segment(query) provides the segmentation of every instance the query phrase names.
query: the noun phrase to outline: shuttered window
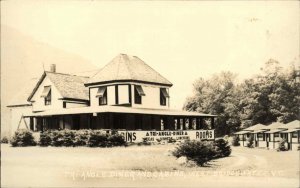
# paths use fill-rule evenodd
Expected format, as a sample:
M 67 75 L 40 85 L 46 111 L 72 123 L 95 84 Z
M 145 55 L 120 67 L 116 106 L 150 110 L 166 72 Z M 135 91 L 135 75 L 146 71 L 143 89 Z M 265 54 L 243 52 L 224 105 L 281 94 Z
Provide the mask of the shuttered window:
M 160 88 L 160 105 L 165 106 L 166 106 L 167 100 L 168 97 L 169 99 L 169 95 L 166 89 L 167 88 Z
M 139 85 L 135 85 L 134 88 L 135 86 L 134 93 L 134 98 L 135 104 L 142 104 L 142 96 L 145 96 L 145 94 L 142 87 Z
M 99 98 L 99 105 L 107 105 L 107 87 L 100 87 L 97 92 L 96 97 Z
M 107 88 L 108 87 L 102 87 L 98 88 L 98 90 L 96 96 L 97 97 L 101 98 L 101 96 L 102 98 L 105 93 Z
M 51 86 L 44 86 L 44 89 L 41 95 L 41 97 L 45 98 L 44 99 L 44 104 L 47 105 L 51 105 Z

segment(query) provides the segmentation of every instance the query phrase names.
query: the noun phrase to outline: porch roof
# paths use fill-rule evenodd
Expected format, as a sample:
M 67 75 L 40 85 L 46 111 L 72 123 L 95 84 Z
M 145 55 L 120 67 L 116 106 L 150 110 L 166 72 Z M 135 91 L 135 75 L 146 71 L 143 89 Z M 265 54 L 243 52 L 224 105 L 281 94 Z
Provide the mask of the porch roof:
M 284 133 L 289 133 L 293 132 L 300 131 L 300 129 L 289 129 L 281 132 Z
M 80 114 L 104 113 L 110 112 L 113 113 L 128 113 L 139 114 L 160 115 L 181 116 L 205 117 L 216 117 L 216 115 L 207 114 L 195 112 L 182 111 L 178 110 L 168 109 L 157 109 L 135 108 L 130 107 L 114 106 L 101 106 L 99 107 L 81 107 L 77 108 L 55 109 L 45 111 L 27 114 L 24 114 L 24 117 L 43 116 L 63 115 Z

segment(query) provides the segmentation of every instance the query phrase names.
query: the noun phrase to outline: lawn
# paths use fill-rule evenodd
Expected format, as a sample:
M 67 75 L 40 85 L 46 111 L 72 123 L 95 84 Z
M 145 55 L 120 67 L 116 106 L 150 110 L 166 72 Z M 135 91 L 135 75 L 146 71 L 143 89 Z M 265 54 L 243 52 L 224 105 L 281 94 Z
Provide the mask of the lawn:
M 260 149 L 252 149 L 239 147 L 233 148 L 232 156 L 212 161 L 211 161 L 207 167 L 189 167 L 185 165 L 180 165 L 176 159 L 170 154 L 176 145 L 136 146 L 108 148 L 99 148 L 77 147 L 73 148 L 61 147 L 35 147 L 13 148 L 6 144 L 1 144 L 1 181 L 2 187 L 79 187 L 94 186 L 98 187 L 105 186 L 176 186 L 180 187 L 184 186 L 223 187 L 299 187 L 299 152 L 290 151 L 288 152 L 278 152 L 270 150 Z

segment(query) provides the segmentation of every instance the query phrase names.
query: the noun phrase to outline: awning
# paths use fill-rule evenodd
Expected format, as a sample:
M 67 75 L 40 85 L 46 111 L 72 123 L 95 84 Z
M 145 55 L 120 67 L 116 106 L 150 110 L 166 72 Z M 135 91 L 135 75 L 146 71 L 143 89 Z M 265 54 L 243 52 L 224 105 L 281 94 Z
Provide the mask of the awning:
M 288 133 L 300 131 L 300 129 L 289 129 L 287 130 L 281 132 L 283 133 Z
M 161 92 L 163 93 L 164 97 L 169 98 L 170 97 L 166 89 L 167 88 L 161 88 Z
M 217 115 L 206 114 L 195 112 L 182 111 L 178 110 L 164 109 L 156 109 L 134 108 L 130 107 L 114 106 L 98 106 L 96 107 L 84 107 L 72 108 L 54 109 L 41 112 L 32 113 L 28 114 L 24 114 L 24 117 L 31 117 L 59 115 L 63 115 L 82 114 L 105 113 L 109 112 L 116 113 L 123 113 L 142 114 L 163 115 L 177 116 L 196 117 L 214 117 Z
M 271 130 L 264 133 L 276 133 L 284 131 L 285 130 L 280 129 L 282 130 L 278 129 L 273 129 L 275 130 Z
M 145 94 L 142 88 L 143 87 L 139 85 L 135 85 L 135 88 L 140 96 L 145 96 Z
M 243 130 L 244 131 L 240 131 L 233 134 L 240 135 L 250 133 L 251 133 L 251 131 L 247 131 Z
M 47 97 L 51 89 L 51 86 L 45 86 L 43 91 L 41 95 L 41 97 L 45 98 L 46 97 Z
M 104 97 L 103 96 L 106 90 L 106 87 L 102 87 L 98 88 L 98 90 L 96 96 L 98 98 Z

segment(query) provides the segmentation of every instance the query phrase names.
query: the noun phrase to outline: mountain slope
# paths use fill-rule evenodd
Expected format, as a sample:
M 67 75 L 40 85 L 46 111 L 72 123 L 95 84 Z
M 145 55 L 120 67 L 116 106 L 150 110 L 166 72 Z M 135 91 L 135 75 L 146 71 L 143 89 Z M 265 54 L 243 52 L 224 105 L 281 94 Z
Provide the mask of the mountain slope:
M 45 43 L 40 42 L 29 36 L 27 36 L 17 30 L 5 25 L 1 25 L 1 127 L 2 135 L 8 130 L 9 122 L 9 110 L 6 106 L 18 95 L 20 90 L 33 78 L 39 78 L 42 74 L 44 69 L 49 70 L 50 64 L 56 64 L 56 68 L 57 72 L 63 72 L 68 73 L 68 71 L 73 72 L 81 72 L 96 69 L 96 67 L 87 60 L 77 55 L 69 53 L 51 46 Z

